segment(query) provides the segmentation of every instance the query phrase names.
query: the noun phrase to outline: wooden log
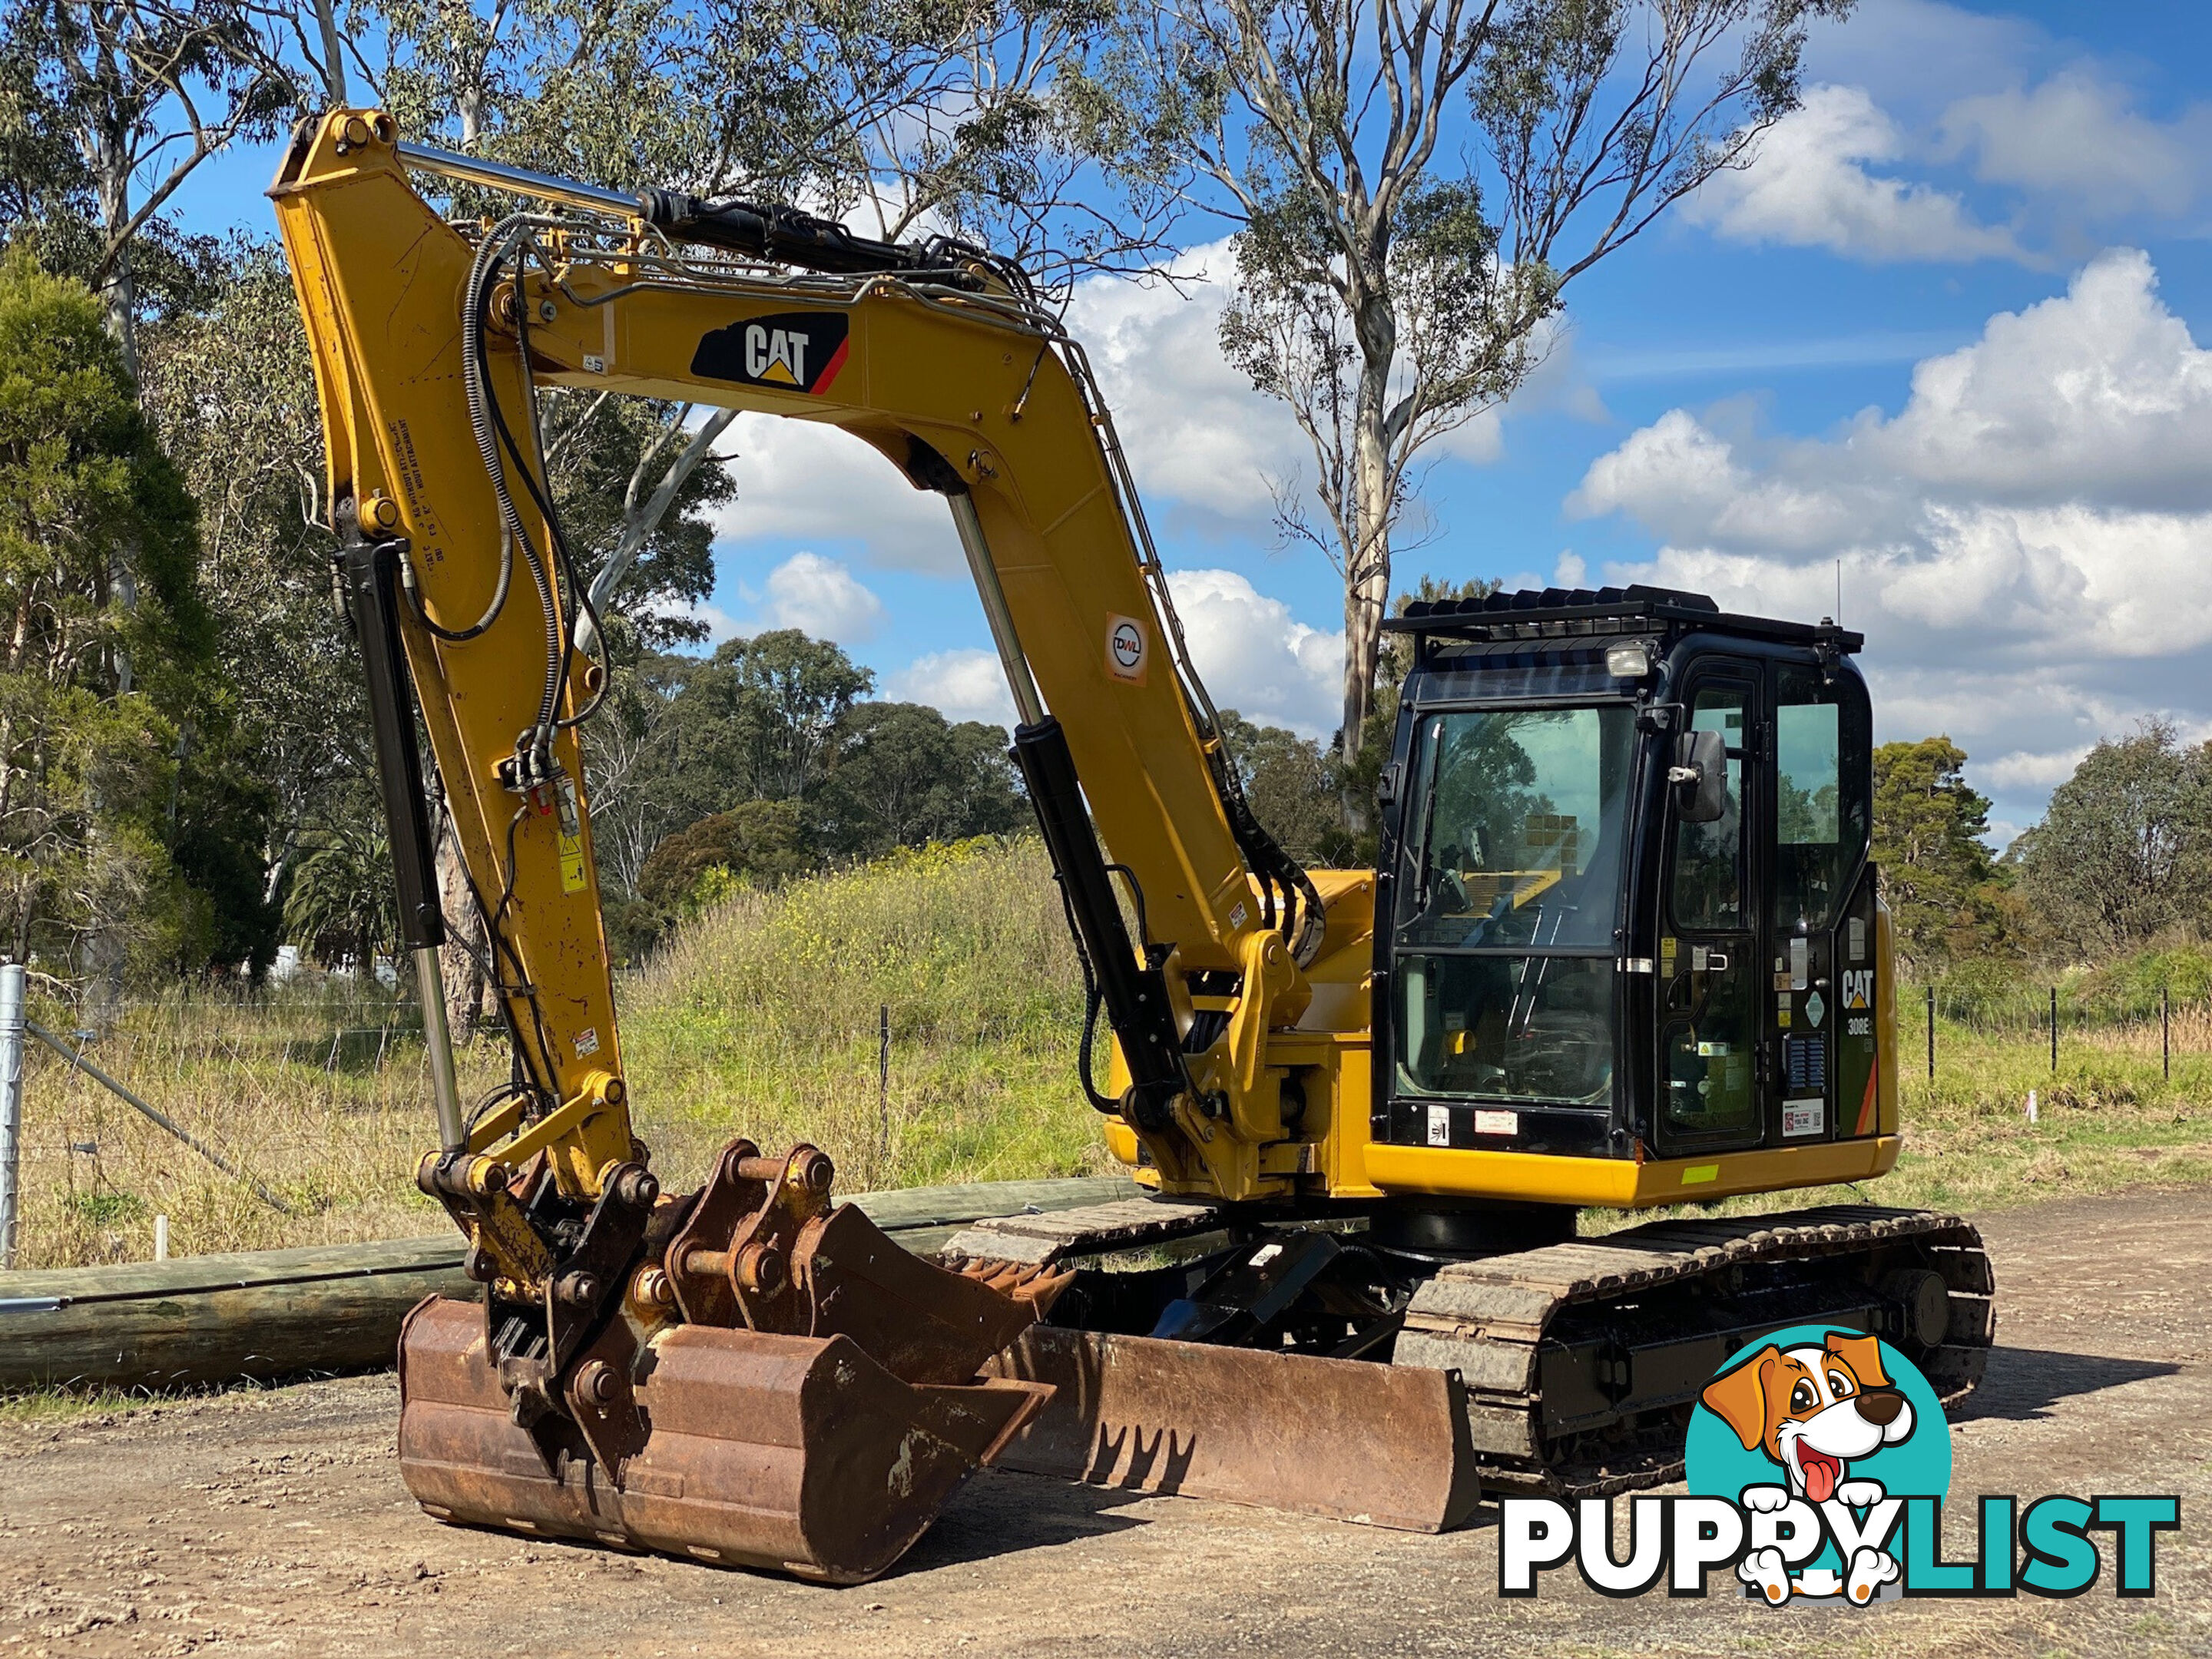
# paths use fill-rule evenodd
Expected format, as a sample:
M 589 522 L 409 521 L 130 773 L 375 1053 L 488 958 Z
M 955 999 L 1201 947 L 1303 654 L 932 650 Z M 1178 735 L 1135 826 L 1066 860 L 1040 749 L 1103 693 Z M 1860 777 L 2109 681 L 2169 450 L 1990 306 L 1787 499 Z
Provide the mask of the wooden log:
M 392 1364 L 400 1321 L 426 1295 L 474 1297 L 477 1289 L 460 1273 L 464 1241 L 451 1232 L 422 1238 L 202 1256 L 163 1262 L 0 1273 L 0 1390 L 57 1385 L 99 1385 L 155 1390 L 191 1384 L 374 1369 Z M 1117 1178 L 989 1183 L 856 1195 L 853 1200 L 908 1249 L 926 1255 L 965 1224 L 987 1217 L 1082 1206 L 1127 1195 L 1135 1188 Z
M 206 1256 L 160 1263 L 0 1274 L 0 1388 L 92 1384 L 156 1390 L 193 1383 L 368 1369 L 392 1363 L 399 1321 L 415 1304 L 429 1294 L 471 1295 L 474 1288 L 461 1273 L 462 1241 L 453 1237 Z

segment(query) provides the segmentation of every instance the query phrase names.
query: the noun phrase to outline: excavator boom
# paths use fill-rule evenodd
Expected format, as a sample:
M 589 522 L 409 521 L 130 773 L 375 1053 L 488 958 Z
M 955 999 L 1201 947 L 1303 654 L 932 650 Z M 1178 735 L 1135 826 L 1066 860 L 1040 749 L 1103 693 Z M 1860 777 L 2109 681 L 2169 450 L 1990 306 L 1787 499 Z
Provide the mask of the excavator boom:
M 434 1301 L 416 1312 L 403 1342 L 402 1468 L 425 1508 L 450 1519 L 618 1540 L 848 1582 L 879 1571 L 917 1536 L 948 1492 L 1036 1414 L 1050 1385 L 982 1373 L 1051 1301 L 1065 1274 L 994 1266 L 967 1275 L 907 1257 L 851 1207 L 831 1207 L 830 1160 L 805 1146 L 778 1160 L 734 1140 L 699 1193 L 664 1194 L 629 1115 L 578 732 L 606 690 L 589 587 L 552 499 L 536 428 L 538 388 L 557 386 L 761 410 L 836 424 L 888 458 L 885 479 L 944 496 L 1021 714 L 1014 746 L 1117 1049 L 1119 1108 L 1167 1187 L 1236 1198 L 1286 1189 L 1257 1155 L 1283 1128 L 1260 1048 L 1304 1003 L 1293 946 L 1321 938 L 1320 896 L 1253 823 L 1234 787 L 1080 352 L 1011 270 L 970 247 L 875 243 L 797 212 L 649 191 L 636 198 L 402 143 L 387 114 L 341 111 L 301 127 L 271 191 L 311 341 L 324 415 L 339 589 L 362 647 L 408 944 L 426 1008 L 440 1142 L 417 1175 L 468 1235 L 482 1308 Z M 516 1057 L 513 1080 L 469 1108 L 458 1098 L 437 964 L 445 937 L 427 803 L 447 813 Z M 410 167 L 522 196 L 521 210 L 467 229 L 441 218 L 414 188 Z M 1100 839 L 1128 882 L 1133 937 Z

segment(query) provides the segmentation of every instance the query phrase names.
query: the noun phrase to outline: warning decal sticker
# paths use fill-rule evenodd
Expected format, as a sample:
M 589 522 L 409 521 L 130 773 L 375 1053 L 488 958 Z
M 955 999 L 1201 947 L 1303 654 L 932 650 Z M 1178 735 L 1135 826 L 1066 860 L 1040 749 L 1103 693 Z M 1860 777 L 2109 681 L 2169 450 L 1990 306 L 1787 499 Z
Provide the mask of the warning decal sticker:
M 743 321 L 709 332 L 702 338 L 690 368 L 693 374 L 737 384 L 753 385 L 819 395 L 827 392 L 844 364 L 848 351 L 848 318 L 842 312 L 803 312 L 766 316 Z

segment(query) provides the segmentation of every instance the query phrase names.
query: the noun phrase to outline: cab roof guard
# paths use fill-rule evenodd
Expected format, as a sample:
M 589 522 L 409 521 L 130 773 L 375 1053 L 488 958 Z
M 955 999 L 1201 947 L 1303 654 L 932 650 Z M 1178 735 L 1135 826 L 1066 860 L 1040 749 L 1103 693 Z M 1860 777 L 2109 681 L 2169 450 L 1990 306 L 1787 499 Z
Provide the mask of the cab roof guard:
M 1689 631 L 1705 631 L 1818 647 L 1852 654 L 1863 650 L 1864 636 L 1824 618 L 1818 625 L 1723 612 L 1710 596 L 1643 585 L 1623 588 L 1498 591 L 1480 598 L 1409 602 L 1404 615 L 1385 619 L 1381 626 L 1388 632 L 1480 641 L 1533 641 L 1658 633 L 1670 636 Z

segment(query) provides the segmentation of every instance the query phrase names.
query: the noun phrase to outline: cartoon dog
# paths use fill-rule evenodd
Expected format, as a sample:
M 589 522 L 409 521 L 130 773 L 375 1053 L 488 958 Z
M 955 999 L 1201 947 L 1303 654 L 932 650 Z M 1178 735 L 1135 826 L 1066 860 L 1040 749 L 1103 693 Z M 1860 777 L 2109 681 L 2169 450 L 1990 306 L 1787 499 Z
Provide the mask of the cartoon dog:
M 1788 1486 L 1747 1487 L 1741 1495 L 1747 1508 L 1778 1512 L 1794 1496 L 1820 1505 L 1835 1498 L 1855 1509 L 1881 1502 L 1885 1495 L 1880 1482 L 1850 1478 L 1850 1462 L 1907 1439 L 1915 1428 L 1913 1407 L 1886 1376 L 1876 1337 L 1831 1332 L 1820 1346 L 1765 1347 L 1705 1386 L 1703 1403 L 1727 1423 L 1746 1449 L 1759 1449 L 1786 1473 Z M 1854 1602 L 1868 1601 L 1880 1583 L 1899 1577 L 1897 1564 L 1883 1551 L 1863 1548 L 1855 1554 L 1843 1586 Z M 1787 1599 L 1790 1586 L 1778 1551 L 1762 1550 L 1745 1559 L 1738 1576 L 1763 1588 L 1772 1602 Z

